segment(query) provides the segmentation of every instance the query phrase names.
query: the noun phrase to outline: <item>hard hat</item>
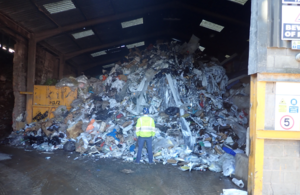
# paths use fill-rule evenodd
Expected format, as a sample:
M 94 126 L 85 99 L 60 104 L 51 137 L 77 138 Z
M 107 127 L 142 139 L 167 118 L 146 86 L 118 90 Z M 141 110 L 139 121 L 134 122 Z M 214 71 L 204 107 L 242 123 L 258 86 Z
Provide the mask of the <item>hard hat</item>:
M 143 114 L 149 114 L 149 109 L 148 108 L 144 108 L 143 110 Z

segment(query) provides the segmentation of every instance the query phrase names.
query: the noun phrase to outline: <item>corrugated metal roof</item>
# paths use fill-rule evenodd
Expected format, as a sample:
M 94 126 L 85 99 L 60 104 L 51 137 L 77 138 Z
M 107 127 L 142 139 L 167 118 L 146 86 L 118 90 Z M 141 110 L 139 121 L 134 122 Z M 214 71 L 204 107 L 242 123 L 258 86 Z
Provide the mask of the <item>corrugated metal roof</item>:
M 85 21 L 85 19 L 81 12 L 77 9 L 73 9 L 73 10 L 66 11 L 51 15 L 51 16 L 55 21 L 57 23 L 62 26 L 68 25 L 70 24 L 74 24 L 80 22 Z
M 21 0 L 23 1 L 15 0 L 0 0 L 0 12 L 1 12 L 7 15 L 11 18 L 18 23 L 19 23 L 25 27 L 29 30 L 33 32 L 51 29 L 52 28 L 56 28 L 56 26 L 51 20 L 46 17 L 37 9 L 35 5 L 34 5 L 28 0 Z
M 116 12 L 122 12 L 129 11 L 134 9 L 138 9 L 140 7 L 144 7 L 144 1 L 140 0 L 125 0 L 127 1 L 121 0 L 112 0 L 112 1 L 114 5 L 114 9 L 115 7 Z
M 80 8 L 80 9 L 86 18 L 89 19 L 100 18 L 98 17 L 110 15 L 115 13 L 111 2 L 110 0 L 86 0 L 84 1 L 76 0 L 76 6 L 77 4 Z
M 136 42 L 145 41 L 145 45 L 152 42 L 158 38 L 176 38 L 182 41 L 187 41 L 194 34 L 199 37 L 201 46 L 205 47 L 205 53 L 209 54 L 215 54 L 221 56 L 229 55 L 243 51 L 248 47 L 249 31 L 248 24 L 250 20 L 250 0 L 244 6 L 225 0 L 200 0 L 180 1 L 173 4 L 165 2 L 175 2 L 175 0 L 71 0 L 67 0 L 74 4 L 76 8 L 66 11 L 52 14 L 48 14 L 43 5 L 58 2 L 62 2 L 62 0 L 0 0 L 0 12 L 4 14 L 23 26 L 30 31 L 35 32 L 40 32 L 41 36 L 47 34 L 45 30 L 52 29 L 56 29 L 57 25 L 64 26 L 90 20 L 96 20 L 100 19 L 100 24 L 85 26 L 81 25 L 77 30 L 74 26 L 66 29 L 73 29 L 67 32 L 63 32 L 59 35 L 45 40 L 50 46 L 65 54 L 97 46 L 106 45 L 120 41 L 127 44 L 132 44 Z M 226 27 L 220 33 L 198 26 L 203 19 Z M 75 57 L 74 60 L 77 64 L 95 62 L 91 54 L 103 50 L 100 49 Z M 70 34 L 82 31 L 92 28 L 95 34 L 90 36 L 75 40 Z M 121 24 L 122 22 L 131 20 L 143 17 L 143 25 L 139 25 L 122 29 Z M 157 34 L 157 37 L 150 36 L 145 40 L 133 39 L 148 35 Z M 96 60 L 109 58 L 113 52 L 108 52 L 108 54 L 97 58 Z M 59 5 L 56 9 L 62 9 Z M 117 15 L 123 15 L 122 19 Z M 169 21 L 163 18 L 171 18 Z M 171 20 L 176 17 L 179 20 Z M 280 27 L 280 21 L 277 26 Z M 171 32 L 170 35 L 166 32 Z
M 78 45 L 82 48 L 87 48 L 96 46 L 101 44 L 101 42 L 99 38 L 95 35 L 87 37 L 80 39 L 76 39 L 75 41 L 77 44 Z
M 61 1 L 56 2 L 52 3 L 46 4 L 43 5 L 46 10 L 51 14 L 55 14 L 61 12 L 67 11 L 69 10 L 76 9 L 76 8 L 72 1 L 70 0 L 63 0 Z
M 273 0 L 268 2 L 268 18 L 269 24 L 268 31 L 269 29 L 268 35 L 269 33 L 268 47 L 288 48 L 290 47 L 289 41 L 285 41 L 281 40 L 281 17 L 282 1 L 280 0 Z
M 74 42 L 70 36 L 62 34 L 63 35 L 60 35 L 47 39 L 46 42 L 58 50 L 63 53 L 74 52 L 80 50 L 80 49 Z

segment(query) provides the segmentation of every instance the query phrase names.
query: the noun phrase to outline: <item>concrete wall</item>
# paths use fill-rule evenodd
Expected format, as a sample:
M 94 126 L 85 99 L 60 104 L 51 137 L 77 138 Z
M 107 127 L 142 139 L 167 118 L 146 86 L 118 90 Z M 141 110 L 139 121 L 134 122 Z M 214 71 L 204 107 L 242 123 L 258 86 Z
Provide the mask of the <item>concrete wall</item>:
M 275 140 L 265 140 L 264 160 L 263 183 L 263 195 L 274 195 L 278 194 L 295 195 L 300 194 L 300 141 Z
M 282 73 L 300 73 L 300 62 L 298 62 L 295 58 L 298 53 L 300 53 L 300 51 L 282 48 L 268 48 L 267 51 L 267 63 L 264 69 L 263 68 L 263 72 Z
M 59 78 L 59 58 L 55 56 L 48 52 L 44 49 L 39 46 L 37 46 L 36 59 L 36 73 L 35 84 L 38 85 L 44 85 L 48 78 L 49 79 L 53 79 L 58 80 Z
M 67 77 L 71 76 L 76 77 L 78 76 L 77 71 L 77 69 L 72 66 L 68 64 L 65 64 L 64 69 L 63 77 Z
M 27 43 L 25 42 L 19 41 L 15 44 L 14 49 L 15 51 L 13 61 L 13 88 L 14 98 L 13 119 L 13 129 L 16 129 L 16 119 L 19 115 L 24 113 L 26 109 L 26 96 L 19 93 L 22 91 L 26 91 L 26 82 L 27 62 Z

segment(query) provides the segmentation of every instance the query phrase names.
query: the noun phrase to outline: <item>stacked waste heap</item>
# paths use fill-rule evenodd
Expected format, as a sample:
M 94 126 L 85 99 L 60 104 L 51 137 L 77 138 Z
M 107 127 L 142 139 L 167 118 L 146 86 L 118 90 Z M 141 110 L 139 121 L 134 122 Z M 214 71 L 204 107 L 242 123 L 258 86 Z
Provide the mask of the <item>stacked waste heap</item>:
M 9 138 L 10 144 L 16 146 L 22 145 L 26 146 L 30 145 L 40 151 L 51 151 L 57 149 L 64 149 L 68 151 L 75 151 L 84 155 L 92 155 L 93 157 L 108 158 L 114 157 L 124 159 L 124 161 L 134 161 L 137 151 L 135 129 L 137 119 L 142 115 L 143 107 L 148 107 L 150 111 L 150 116 L 155 120 L 156 134 L 153 141 L 154 162 L 177 164 L 181 170 L 210 170 L 218 172 L 223 171 L 224 175 L 228 175 L 234 172 L 234 153 L 244 153 L 246 140 L 246 133 L 248 109 L 241 110 L 230 101 L 232 97 L 243 94 L 245 89 L 243 87 L 238 90 L 226 90 L 228 79 L 223 68 L 215 58 L 209 58 L 197 50 L 198 46 L 191 42 L 181 45 L 175 42 L 167 43 L 160 43 L 155 46 L 151 45 L 143 51 L 132 49 L 127 57 L 129 63 L 117 64 L 108 72 L 98 78 L 88 78 L 84 75 L 77 78 L 63 78 L 55 87 L 69 86 L 73 90 L 78 89 L 78 98 L 72 102 L 72 109 L 68 111 L 65 106 L 60 106 L 54 113 L 54 118 L 29 124 L 22 130 L 11 134 Z M 144 147 L 142 154 L 142 161 L 147 162 L 147 151 Z

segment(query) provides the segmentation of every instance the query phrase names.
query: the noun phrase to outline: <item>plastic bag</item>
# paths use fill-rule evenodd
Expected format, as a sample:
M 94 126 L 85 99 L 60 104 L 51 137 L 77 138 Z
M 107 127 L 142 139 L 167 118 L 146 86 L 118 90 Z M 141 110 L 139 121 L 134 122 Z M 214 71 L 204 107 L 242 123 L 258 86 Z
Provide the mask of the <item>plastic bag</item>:
M 166 148 L 164 149 L 171 147 L 175 146 L 174 145 L 173 143 L 170 139 L 164 138 L 160 138 L 153 140 L 152 145 L 153 149 L 153 153 L 157 153 L 158 152 L 163 148 Z
M 54 117 L 59 117 L 66 114 L 68 111 L 66 107 L 67 106 L 60 105 L 62 106 L 57 107 L 57 109 L 52 113 L 56 116 Z
M 224 176 L 228 176 L 232 174 L 234 174 L 235 170 L 235 160 L 234 158 L 232 159 L 226 159 L 223 163 L 222 165 L 223 173 Z
M 76 146 L 76 142 L 72 141 L 68 141 L 64 144 L 63 149 L 68 152 L 71 152 L 75 151 L 76 147 L 75 144 Z
M 246 135 L 247 131 L 246 128 L 245 128 L 237 123 L 238 122 L 230 122 L 232 121 L 228 122 L 232 128 L 235 133 L 236 133 L 239 138 L 239 140 L 237 142 L 239 146 L 240 147 L 246 143 Z
M 244 191 L 236 189 L 223 189 L 223 193 L 220 194 L 223 195 L 248 195 L 247 191 Z
M 83 83 L 88 84 L 88 78 L 84 75 L 82 75 L 76 78 L 76 79 L 78 83 Z
M 222 170 L 221 166 L 217 163 L 216 162 L 212 162 L 209 167 L 208 167 L 210 171 L 217 172 L 221 172 Z
M 125 84 L 125 82 L 121 80 L 119 80 L 118 78 L 112 83 L 111 88 L 112 89 L 116 89 L 118 93 L 119 92 L 123 89 L 123 88 Z
M 172 116 L 177 115 L 175 114 L 179 113 L 179 108 L 175 107 L 171 107 L 167 108 L 164 112 L 169 115 Z
M 75 99 L 74 101 L 73 99 L 73 103 L 72 101 L 71 105 L 73 108 L 77 108 L 81 105 L 83 104 L 83 100 L 79 99 Z
M 56 88 L 66 87 L 70 87 L 72 91 L 75 91 L 77 88 L 78 83 L 76 79 L 72 77 L 68 78 L 64 78 L 59 81 L 55 86 L 56 86 Z
M 152 81 L 156 74 L 156 71 L 152 69 L 148 69 L 145 73 L 145 78 L 147 78 L 147 81 Z

